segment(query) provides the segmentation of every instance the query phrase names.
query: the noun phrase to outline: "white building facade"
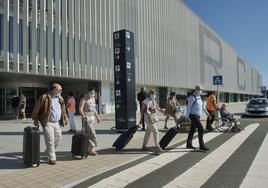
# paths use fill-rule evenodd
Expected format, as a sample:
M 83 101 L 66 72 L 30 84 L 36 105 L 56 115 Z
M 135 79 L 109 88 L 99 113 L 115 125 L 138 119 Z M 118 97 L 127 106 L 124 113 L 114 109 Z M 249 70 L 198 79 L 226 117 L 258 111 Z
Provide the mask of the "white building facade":
M 26 111 L 30 114 L 35 101 L 40 94 L 45 92 L 51 83 L 58 82 L 62 84 L 65 94 L 69 91 L 74 91 L 77 101 L 91 85 L 98 90 L 98 102 L 105 105 L 107 112 L 112 111 L 113 102 L 113 32 L 124 28 L 135 33 L 135 54 L 137 93 L 141 85 L 156 89 L 159 94 L 160 103 L 164 104 L 165 98 L 171 90 L 183 96 L 192 89 L 194 85 L 199 84 L 206 90 L 213 90 L 212 75 L 223 75 L 224 83 L 220 88 L 220 101 L 236 101 L 243 100 L 253 95 L 259 95 L 262 78 L 259 72 L 235 52 L 229 45 L 198 17 L 180 0 L 170 0 L 166 1 L 160 0 L 0 0 L 0 116 L 12 116 L 11 98 L 22 93 L 26 94 L 28 106 Z

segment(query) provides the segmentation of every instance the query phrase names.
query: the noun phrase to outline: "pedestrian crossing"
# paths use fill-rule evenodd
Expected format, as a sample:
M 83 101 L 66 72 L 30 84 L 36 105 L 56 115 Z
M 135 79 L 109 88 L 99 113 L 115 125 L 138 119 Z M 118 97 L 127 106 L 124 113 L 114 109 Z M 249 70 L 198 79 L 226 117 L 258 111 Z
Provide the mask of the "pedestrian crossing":
M 202 158 L 199 161 L 172 180 L 168 182 L 164 185 L 165 188 L 174 187 L 202 187 L 211 177 L 237 150 L 254 132 L 260 125 L 256 122 L 255 124 L 251 124 L 245 127 L 243 131 L 230 137 L 209 153 Z M 185 148 L 185 143 L 169 151 L 132 167 L 124 170 L 100 181 L 90 186 L 91 187 L 132 187 L 133 184 L 146 176 L 154 174 L 155 171 L 163 169 L 167 165 L 184 156 L 187 154 L 191 154 L 192 150 Z M 264 181 L 258 181 L 258 187 L 268 187 L 268 160 L 268 136 L 266 135 L 256 156 L 241 185 L 241 187 L 257 187 L 251 182 L 257 181 L 258 177 Z M 205 134 L 204 136 L 205 144 L 225 133 L 214 132 Z M 193 145 L 198 146 L 198 138 L 193 140 Z M 174 166 L 174 168 L 179 168 L 179 166 Z M 260 172 L 256 175 L 256 171 Z
M 241 185 L 241 188 L 260 187 L 268 187 L 268 135 L 266 135 L 262 145 L 261 146 L 258 153 L 251 166 L 244 180 Z M 257 178 L 260 177 L 262 178 Z

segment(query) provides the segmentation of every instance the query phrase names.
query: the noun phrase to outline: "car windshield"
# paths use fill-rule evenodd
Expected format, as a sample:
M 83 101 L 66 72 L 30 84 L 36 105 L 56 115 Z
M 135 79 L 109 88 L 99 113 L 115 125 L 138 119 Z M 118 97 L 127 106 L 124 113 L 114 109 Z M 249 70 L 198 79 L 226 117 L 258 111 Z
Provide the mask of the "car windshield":
M 262 104 L 268 104 L 267 100 L 265 99 L 252 99 L 249 104 L 255 105 Z

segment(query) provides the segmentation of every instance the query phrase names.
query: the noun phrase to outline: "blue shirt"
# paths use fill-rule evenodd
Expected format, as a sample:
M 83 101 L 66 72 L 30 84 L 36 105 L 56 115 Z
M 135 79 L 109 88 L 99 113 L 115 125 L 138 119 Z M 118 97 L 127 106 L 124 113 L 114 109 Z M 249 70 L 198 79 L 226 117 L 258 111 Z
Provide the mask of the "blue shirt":
M 208 117 L 209 114 L 206 109 L 202 100 L 201 96 L 192 95 L 188 98 L 187 114 L 186 115 L 188 119 L 190 115 L 190 114 L 197 115 L 200 117 L 202 115 L 202 111 L 204 111 Z M 196 98 L 194 97 L 196 96 Z
M 59 122 L 61 118 L 61 106 L 59 100 L 59 98 L 57 97 L 52 97 L 51 100 L 52 100 L 51 107 L 51 111 L 49 119 L 49 122 L 54 123 Z

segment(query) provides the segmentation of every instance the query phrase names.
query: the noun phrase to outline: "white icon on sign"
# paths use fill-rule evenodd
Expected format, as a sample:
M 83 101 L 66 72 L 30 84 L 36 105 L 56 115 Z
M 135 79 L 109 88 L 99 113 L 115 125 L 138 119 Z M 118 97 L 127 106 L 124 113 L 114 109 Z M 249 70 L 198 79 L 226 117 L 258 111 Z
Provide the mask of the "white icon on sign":
M 116 65 L 115 68 L 115 70 L 116 72 L 120 72 L 120 65 Z
M 119 33 L 115 33 L 114 37 L 116 38 L 114 39 L 119 39 L 120 37 Z
M 130 47 L 128 45 L 126 48 L 127 51 L 130 51 Z
M 115 54 L 120 54 L 120 48 L 115 48 Z
M 115 58 L 117 61 L 119 60 L 120 56 L 118 55 L 116 55 Z
M 127 69 L 131 69 L 131 63 L 129 62 L 127 62 Z
M 118 109 L 122 106 L 119 104 L 117 104 L 116 107 Z
M 128 32 L 126 32 L 126 38 L 130 39 L 130 33 Z
M 131 79 L 129 75 L 127 80 L 128 80 L 129 83 L 131 80 Z
M 121 96 L 121 91 L 120 90 L 116 90 L 116 96 Z
M 116 79 L 116 84 L 119 85 L 120 84 L 120 80 L 118 79 Z

